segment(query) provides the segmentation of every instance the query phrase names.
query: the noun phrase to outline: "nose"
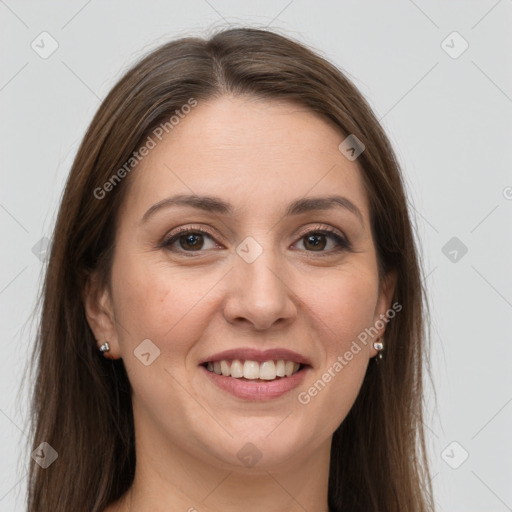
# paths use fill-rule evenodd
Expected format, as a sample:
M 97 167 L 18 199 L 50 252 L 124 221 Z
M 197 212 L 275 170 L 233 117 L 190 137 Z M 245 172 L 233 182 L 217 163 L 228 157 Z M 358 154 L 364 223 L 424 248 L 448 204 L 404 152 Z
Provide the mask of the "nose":
M 229 280 L 227 291 L 227 296 L 224 306 L 224 316 L 229 323 L 241 325 L 245 324 L 256 330 L 266 330 L 276 325 L 283 326 L 292 322 L 297 317 L 296 297 L 293 292 L 291 283 L 287 282 L 284 264 L 275 252 L 266 248 L 255 261 L 249 263 L 237 255 L 232 269 L 227 276 Z

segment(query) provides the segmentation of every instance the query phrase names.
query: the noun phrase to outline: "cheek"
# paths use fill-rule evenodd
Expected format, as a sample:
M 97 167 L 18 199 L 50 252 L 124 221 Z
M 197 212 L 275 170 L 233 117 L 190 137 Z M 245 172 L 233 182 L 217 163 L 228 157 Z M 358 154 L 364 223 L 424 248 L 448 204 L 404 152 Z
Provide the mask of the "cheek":
M 177 272 L 164 265 L 144 265 L 126 262 L 119 267 L 114 295 L 116 299 L 116 317 L 119 321 L 117 330 L 121 355 L 133 392 L 132 399 L 149 411 L 155 423 L 167 428 L 169 410 L 162 403 L 181 411 L 190 409 L 190 395 L 182 391 L 187 375 L 193 374 L 194 364 L 191 350 L 206 328 L 211 315 L 214 287 L 224 273 L 201 273 L 202 279 L 193 276 L 190 271 L 181 269 Z M 142 355 L 149 352 L 149 357 Z
M 145 265 L 133 260 L 127 259 L 118 266 L 115 294 L 116 300 L 116 317 L 121 328 L 118 329 L 122 353 L 129 355 L 144 339 L 150 339 L 158 348 L 162 355 L 169 353 L 171 357 L 167 359 L 170 364 L 184 354 L 201 332 L 208 317 L 209 305 L 212 299 L 212 289 L 223 273 L 217 275 L 213 272 L 202 272 L 200 280 L 190 269 L 180 269 L 179 273 L 164 264 Z
M 315 294 L 315 298 L 310 299 L 308 303 L 311 318 L 314 323 L 311 327 L 318 334 L 325 357 L 321 368 L 316 369 L 315 378 L 300 390 L 297 398 L 299 410 L 306 414 L 311 422 L 316 423 L 313 429 L 317 432 L 321 431 L 328 435 L 332 433 L 346 417 L 358 395 L 368 366 L 370 345 L 365 330 L 372 326 L 377 299 L 378 286 L 377 275 L 366 267 L 347 267 L 336 275 L 332 273 L 330 279 L 323 279 L 322 293 Z M 327 416 L 324 411 L 332 411 Z
M 377 275 L 369 265 L 351 265 L 334 272 L 331 270 L 329 276 L 316 281 L 322 283 L 321 289 L 310 298 L 307 302 L 312 318 L 318 322 L 318 328 L 322 329 L 323 335 L 322 339 L 326 340 L 324 348 L 331 358 L 343 353 L 350 347 L 352 342 L 373 323 L 378 294 L 378 280 Z M 305 293 L 307 288 L 311 289 L 312 283 L 305 283 Z

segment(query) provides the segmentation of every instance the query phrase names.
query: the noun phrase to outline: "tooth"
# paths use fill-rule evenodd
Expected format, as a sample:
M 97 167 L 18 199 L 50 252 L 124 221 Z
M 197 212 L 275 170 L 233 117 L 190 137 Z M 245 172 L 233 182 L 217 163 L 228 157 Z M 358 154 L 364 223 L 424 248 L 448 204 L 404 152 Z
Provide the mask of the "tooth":
M 230 376 L 236 378 L 245 378 L 251 380 L 255 380 L 259 379 L 269 381 L 274 380 L 278 377 L 289 377 L 297 372 L 300 368 L 300 364 L 292 361 L 279 360 L 275 361 L 270 360 L 259 363 L 255 361 L 247 360 L 243 363 L 239 360 L 233 360 L 230 365 L 229 359 L 220 361 L 208 362 L 206 366 L 208 370 L 219 375 Z
M 284 377 L 285 375 L 285 361 L 283 360 L 278 360 L 276 366 L 276 375 L 279 377 Z
M 228 361 L 222 360 L 220 363 L 222 375 L 225 376 L 230 376 L 230 369 L 227 362 Z
M 265 361 L 260 365 L 259 378 L 263 380 L 274 380 L 276 377 L 276 369 L 274 361 Z
M 244 378 L 249 379 L 258 379 L 260 375 L 259 365 L 258 363 L 254 361 L 247 360 L 244 362 L 243 369 L 243 374 Z
M 233 360 L 231 364 L 230 371 L 231 377 L 240 378 L 244 376 L 243 367 L 240 361 L 238 360 Z

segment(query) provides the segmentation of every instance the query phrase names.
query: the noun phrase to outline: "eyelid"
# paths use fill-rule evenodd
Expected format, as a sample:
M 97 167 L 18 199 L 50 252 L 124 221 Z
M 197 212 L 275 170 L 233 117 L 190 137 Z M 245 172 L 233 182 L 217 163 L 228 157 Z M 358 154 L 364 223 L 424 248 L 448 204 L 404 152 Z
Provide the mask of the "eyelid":
M 343 232 L 338 229 L 326 224 L 318 223 L 313 226 L 309 225 L 303 230 L 300 231 L 299 237 L 302 237 L 312 232 L 326 232 L 330 234 L 335 234 L 342 238 L 348 242 L 348 238 L 344 234 Z

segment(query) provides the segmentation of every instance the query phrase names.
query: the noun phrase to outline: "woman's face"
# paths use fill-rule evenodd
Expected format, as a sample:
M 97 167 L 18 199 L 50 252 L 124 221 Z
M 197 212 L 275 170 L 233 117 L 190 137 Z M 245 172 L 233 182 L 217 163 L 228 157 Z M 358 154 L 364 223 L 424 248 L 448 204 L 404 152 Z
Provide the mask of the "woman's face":
M 112 355 L 123 359 L 133 391 L 132 398 L 138 443 L 156 454 L 179 452 L 224 468 L 251 466 L 267 469 L 305 460 L 316 452 L 328 453 L 331 436 L 349 412 L 361 387 L 370 358 L 376 354 L 371 337 L 361 334 L 375 325 L 390 306 L 394 283 L 379 288 L 376 253 L 371 234 L 368 200 L 357 161 L 350 161 L 337 149 L 345 137 L 326 121 L 301 106 L 246 98 L 225 97 L 197 105 L 157 144 L 127 178 L 131 182 L 118 217 L 111 293 L 104 289 L 101 313 L 88 306 L 88 318 L 99 341 L 109 339 Z M 292 376 L 274 377 L 296 369 L 299 362 L 301 370 Z

